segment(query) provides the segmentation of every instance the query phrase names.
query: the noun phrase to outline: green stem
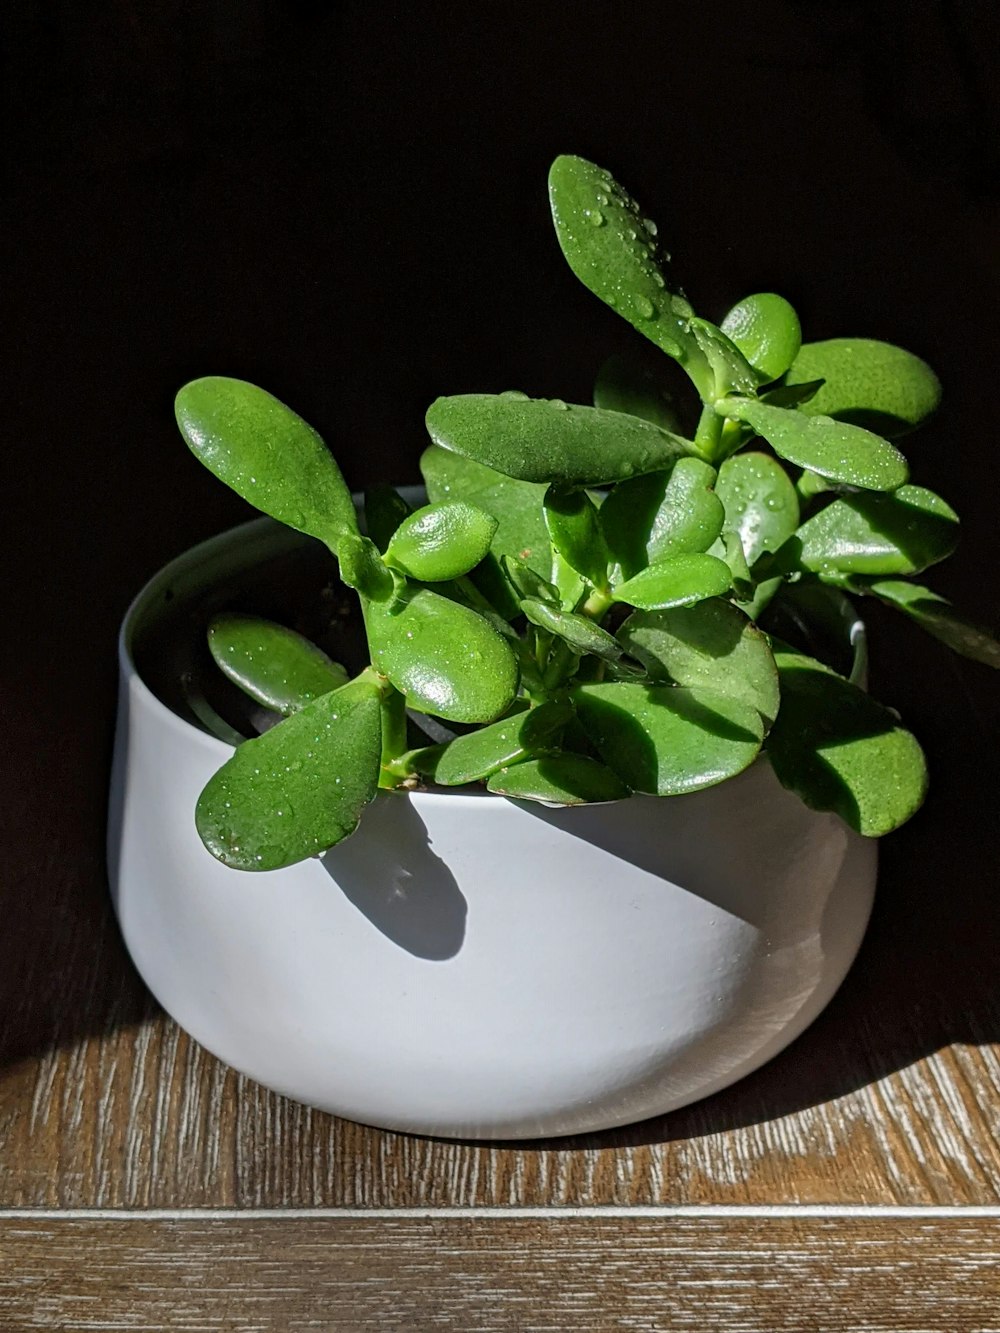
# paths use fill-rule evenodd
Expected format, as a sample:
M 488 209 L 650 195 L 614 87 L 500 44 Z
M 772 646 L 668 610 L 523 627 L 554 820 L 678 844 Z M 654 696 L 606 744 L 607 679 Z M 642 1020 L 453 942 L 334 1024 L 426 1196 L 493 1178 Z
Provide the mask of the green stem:
M 610 590 L 604 589 L 600 590 L 596 589 L 590 593 L 579 609 L 579 613 L 587 616 L 599 624 L 613 603 L 613 599 Z
M 379 787 L 393 787 L 398 785 L 398 778 L 393 767 L 394 763 L 406 749 L 407 736 L 405 702 L 404 696 L 386 681 L 381 697 L 382 748 L 381 753 Z
M 699 454 L 708 462 L 713 464 L 718 460 L 721 449 L 724 420 L 711 405 L 706 404 L 703 408 L 695 434 L 694 445 Z

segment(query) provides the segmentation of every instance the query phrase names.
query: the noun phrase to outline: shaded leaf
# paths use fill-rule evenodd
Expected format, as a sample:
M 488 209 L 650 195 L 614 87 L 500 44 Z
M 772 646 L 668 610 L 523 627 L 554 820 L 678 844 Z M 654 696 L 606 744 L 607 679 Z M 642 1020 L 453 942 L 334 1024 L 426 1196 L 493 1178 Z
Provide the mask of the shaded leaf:
M 873 490 L 892 490 L 906 482 L 908 475 L 906 460 L 888 441 L 862 428 L 841 422 L 824 415 L 807 415 L 805 411 L 780 408 L 754 399 L 732 398 L 716 403 L 716 411 L 743 420 L 770 443 L 776 454 L 790 462 L 841 483 Z
M 430 747 L 411 756 L 411 765 L 414 770 L 445 786 L 456 786 L 482 780 L 503 767 L 548 750 L 554 745 L 559 733 L 573 715 L 571 706 L 565 701 L 551 701 L 460 736 L 444 745 Z
M 461 499 L 474 504 L 497 520 L 498 527 L 491 544 L 492 551 L 498 559 L 506 554 L 522 559 L 543 574 L 547 574 L 550 558 L 550 547 L 541 504 L 548 485 L 517 481 L 449 450 L 431 444 L 422 454 L 420 465 L 430 500 L 435 503 Z
M 712 690 L 624 683 L 578 685 L 571 694 L 586 734 L 604 761 L 633 789 L 660 795 L 677 795 L 715 785 L 745 769 L 757 755 L 763 739 L 763 724 L 756 708 Z
M 196 821 L 199 834 L 212 855 L 235 869 L 258 871 L 278 869 L 322 852 L 354 831 L 364 807 L 376 795 L 381 747 L 380 692 L 376 685 L 361 678 L 320 697 L 258 738 L 245 742 L 207 784 L 197 803 Z
M 504 556 L 500 563 L 519 600 L 523 598 L 529 598 L 549 603 L 557 607 L 561 604 L 560 592 L 557 586 L 542 577 L 523 561 L 511 556 Z
M 380 603 L 365 606 L 365 618 L 373 664 L 406 697 L 407 707 L 458 722 L 490 722 L 506 712 L 517 690 L 517 667 L 513 652 L 504 638 L 482 615 L 431 590 L 410 590 L 401 608 L 392 612 Z
M 864 836 L 879 836 L 894 829 L 911 817 L 923 801 L 927 784 L 926 764 L 917 740 L 899 724 L 893 714 L 862 691 L 815 660 L 781 647 L 774 650 L 781 684 L 781 710 L 767 740 L 767 752 L 778 779 L 813 809 L 835 811 L 846 823 Z
M 737 347 L 764 383 L 777 380 L 791 367 L 801 346 L 801 327 L 795 310 L 786 299 L 774 293 L 760 293 L 746 297 L 730 310 L 721 323 L 721 329 Z
M 438 398 L 427 411 L 426 424 L 432 439 L 438 445 L 518 480 L 576 485 L 609 483 L 664 468 L 691 449 L 689 442 L 639 418 L 593 408 L 567 404 L 559 400 L 516 399 L 503 395 L 470 394 Z
M 613 661 L 621 655 L 622 649 L 614 637 L 587 616 L 559 609 L 546 602 L 525 598 L 521 604 L 523 612 L 532 623 L 562 639 L 579 655 L 592 654 L 600 658 Z
M 226 676 L 259 704 L 286 715 L 296 712 L 314 699 L 347 683 L 348 675 L 343 666 L 334 662 L 314 644 L 294 631 L 267 619 L 235 613 L 225 613 L 215 616 L 208 628 L 208 645 L 214 660 Z
M 612 595 L 615 601 L 646 609 L 684 606 L 729 592 L 732 585 L 732 575 L 729 568 L 722 560 L 707 554 L 694 553 L 671 556 L 652 565 L 613 588 Z
M 527 761 L 501 770 L 489 779 L 487 790 L 510 798 L 541 802 L 548 805 L 573 805 L 610 802 L 627 797 L 632 793 L 611 770 L 589 757 L 571 753 L 560 753 L 552 756 Z
M 679 423 L 672 404 L 672 396 L 659 378 L 637 358 L 617 353 L 604 362 L 598 374 L 593 393 L 594 407 L 640 417 L 668 431 L 677 431 Z
M 449 581 L 461 577 L 478 564 L 487 555 L 498 526 L 497 520 L 483 510 L 463 500 L 453 500 L 422 507 L 404 519 L 395 532 L 386 551 L 386 562 L 414 578 L 429 582 Z
M 611 559 L 600 524 L 597 509 L 590 497 L 584 490 L 556 486 L 550 486 L 546 493 L 544 504 L 545 518 L 552 546 L 569 566 L 596 587 L 606 587 L 608 570 Z
M 798 561 L 806 569 L 821 572 L 829 569 L 858 574 L 908 574 L 918 572 L 950 555 L 958 542 L 958 517 L 948 504 L 933 492 L 917 486 L 907 485 L 890 494 L 855 494 L 835 500 L 797 529 Z
M 802 345 L 785 382 L 791 385 L 822 379 L 823 386 L 803 407 L 804 412 L 838 417 L 891 436 L 912 429 L 936 409 L 940 400 L 941 387 L 936 375 L 924 361 L 905 350 L 883 342 L 867 339 L 840 338 Z
M 357 534 L 357 521 L 351 494 L 336 463 L 317 432 L 284 404 L 253 384 L 225 377 L 205 377 L 188 383 L 179 391 L 174 408 L 178 425 L 189 448 L 209 470 L 249 503 L 294 529 L 319 538 L 336 551 L 342 534 Z
M 367 489 L 364 494 L 364 511 L 366 535 L 373 541 L 380 553 L 384 555 L 392 536 L 401 523 L 411 512 L 411 507 L 398 491 L 388 485 L 378 485 Z
M 654 679 L 675 681 L 680 686 L 708 689 L 738 699 L 757 710 L 770 726 L 777 714 L 780 700 L 777 668 L 766 636 L 739 609 L 718 598 L 685 608 L 635 612 L 621 625 L 617 636 L 625 651 L 640 661 Z
M 963 656 L 1000 669 L 1000 643 L 994 634 L 970 620 L 952 606 L 947 600 L 926 587 L 903 581 L 880 580 L 860 585 L 852 580 L 851 591 L 866 592 L 895 607 L 914 620 L 929 633 Z
M 707 550 L 720 534 L 725 516 L 723 504 L 712 489 L 716 479 L 715 469 L 702 460 L 687 456 L 678 460 L 669 472 L 657 472 L 621 483 L 615 487 L 600 509 L 600 522 L 610 551 L 625 577 L 630 577 L 648 565 L 668 556 Z

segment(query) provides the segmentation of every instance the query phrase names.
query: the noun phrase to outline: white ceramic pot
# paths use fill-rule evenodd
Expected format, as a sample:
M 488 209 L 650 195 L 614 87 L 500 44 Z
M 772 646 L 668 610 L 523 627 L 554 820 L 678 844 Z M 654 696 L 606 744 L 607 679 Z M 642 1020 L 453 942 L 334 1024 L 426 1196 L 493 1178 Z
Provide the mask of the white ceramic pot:
M 230 750 L 163 704 L 137 672 L 135 647 L 189 596 L 235 577 L 303 539 L 263 520 L 210 540 L 169 565 L 142 592 L 126 616 L 120 641 L 121 687 L 109 844 L 113 894 L 126 943 L 142 976 L 167 1011 L 212 1053 L 276 1091 L 343 1116 L 399 1130 L 463 1137 L 528 1137 L 593 1131 L 664 1113 L 723 1088 L 777 1054 L 815 1018 L 840 984 L 858 949 L 872 905 L 877 851 L 834 816 L 811 812 L 779 785 L 765 759 L 723 786 L 670 800 L 638 796 L 617 804 L 555 810 L 475 792 L 381 793 L 352 837 L 322 857 L 278 872 L 251 874 L 225 869 L 201 846 L 192 817 L 198 793 Z

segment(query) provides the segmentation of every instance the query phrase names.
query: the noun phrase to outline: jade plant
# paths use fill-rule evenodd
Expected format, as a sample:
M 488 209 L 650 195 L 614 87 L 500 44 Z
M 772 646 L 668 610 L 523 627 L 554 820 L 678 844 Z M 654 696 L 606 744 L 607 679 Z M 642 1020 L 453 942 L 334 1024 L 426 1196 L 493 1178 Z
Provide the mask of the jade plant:
M 607 171 L 568 155 L 552 166 L 549 185 L 556 235 L 576 277 L 686 372 L 697 395 L 688 430 L 659 373 L 634 358 L 613 357 L 598 375 L 593 407 L 508 392 L 441 397 L 426 413 L 430 444 L 420 461 L 429 503 L 414 510 L 389 487 L 367 493 L 362 522 L 337 463 L 315 430 L 262 388 L 218 376 L 193 381 L 177 395 L 177 420 L 189 446 L 210 470 L 260 510 L 328 546 L 363 618 L 370 660 L 353 676 L 292 629 L 241 611 L 218 615 L 208 629 L 217 666 L 265 711 L 260 734 L 244 740 L 203 790 L 195 815 L 202 841 L 222 862 L 246 870 L 276 869 L 322 852 L 351 834 L 379 789 L 480 784 L 505 797 L 561 805 L 691 793 L 737 776 L 765 751 L 779 780 L 815 809 L 835 812 L 864 836 L 883 835 L 910 817 L 924 798 L 927 772 L 920 746 L 895 713 L 862 690 L 863 663 L 829 655 L 830 627 L 851 623 L 850 597 L 872 598 L 896 608 L 960 654 L 1000 667 L 1000 644 L 914 578 L 954 550 L 959 521 L 946 500 L 909 480 L 908 464 L 893 441 L 928 418 L 939 402 L 939 381 L 924 361 L 894 346 L 858 337 L 803 343 L 795 310 L 782 296 L 766 292 L 741 299 L 717 325 L 698 315 L 671 279 L 655 226 Z

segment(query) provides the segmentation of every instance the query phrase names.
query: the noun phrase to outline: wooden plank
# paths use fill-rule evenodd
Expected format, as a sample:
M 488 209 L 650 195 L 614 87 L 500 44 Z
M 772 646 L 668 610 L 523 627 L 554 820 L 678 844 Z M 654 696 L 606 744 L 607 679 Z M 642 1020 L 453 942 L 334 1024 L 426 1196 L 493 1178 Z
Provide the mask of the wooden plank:
M 1000 1328 L 1000 1226 L 995 1218 L 789 1217 L 615 1217 L 519 1218 L 500 1215 L 493 1219 L 433 1218 L 160 1220 L 5 1220 L 0 1226 L 0 1304 L 5 1328 L 79 1330 L 267 1330 L 400 1329 L 517 1330 L 522 1333 L 574 1330 L 640 1329 L 724 1333 L 800 1333 L 805 1327 L 831 1333 L 996 1333 Z

